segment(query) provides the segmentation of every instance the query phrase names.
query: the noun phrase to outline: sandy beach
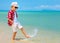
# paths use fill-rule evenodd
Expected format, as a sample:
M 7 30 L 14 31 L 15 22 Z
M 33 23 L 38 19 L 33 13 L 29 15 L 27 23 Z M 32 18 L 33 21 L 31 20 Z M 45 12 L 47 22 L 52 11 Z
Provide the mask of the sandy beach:
M 47 31 L 47 30 L 39 30 L 37 34 L 35 37 L 26 40 L 24 36 L 19 30 L 16 37 L 16 40 L 11 40 L 11 36 L 12 36 L 12 30 L 10 30 L 10 28 L 9 29 L 7 29 L 8 27 L 5 27 L 5 28 L 4 27 L 0 27 L 0 28 L 3 28 L 0 30 L 0 43 L 60 43 L 60 35 L 59 35 L 60 33 L 57 32 Z M 27 31 L 27 29 L 26 30 Z M 7 30 L 6 29 L 7 29 Z M 25 39 L 25 40 L 24 39 Z

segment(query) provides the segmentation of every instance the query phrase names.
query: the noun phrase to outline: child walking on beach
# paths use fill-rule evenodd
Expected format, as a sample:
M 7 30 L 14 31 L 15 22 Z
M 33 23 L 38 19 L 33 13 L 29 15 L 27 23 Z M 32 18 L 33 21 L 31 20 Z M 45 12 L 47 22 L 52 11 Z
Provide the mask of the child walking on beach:
M 12 39 L 15 40 L 16 32 L 17 34 L 17 29 L 20 29 L 26 38 L 30 38 L 30 37 L 25 31 L 23 27 L 17 20 L 18 16 L 16 11 L 18 8 L 18 3 L 16 2 L 12 2 L 11 4 L 11 8 L 9 12 L 8 13 L 8 24 L 11 28 L 12 26 L 13 34 Z

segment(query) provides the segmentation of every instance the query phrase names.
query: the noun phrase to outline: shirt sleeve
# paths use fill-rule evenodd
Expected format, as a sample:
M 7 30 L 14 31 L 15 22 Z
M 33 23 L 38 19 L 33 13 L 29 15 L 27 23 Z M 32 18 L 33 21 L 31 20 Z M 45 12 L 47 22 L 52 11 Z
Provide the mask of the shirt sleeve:
M 10 20 L 11 16 L 11 12 L 8 12 L 8 17 Z

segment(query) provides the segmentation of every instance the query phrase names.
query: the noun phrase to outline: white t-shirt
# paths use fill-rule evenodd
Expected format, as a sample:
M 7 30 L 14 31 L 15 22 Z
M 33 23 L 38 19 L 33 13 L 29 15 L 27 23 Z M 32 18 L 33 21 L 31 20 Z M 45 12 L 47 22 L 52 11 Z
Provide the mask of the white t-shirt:
M 17 22 L 16 12 L 14 12 L 15 16 L 14 14 L 14 23 L 18 23 Z

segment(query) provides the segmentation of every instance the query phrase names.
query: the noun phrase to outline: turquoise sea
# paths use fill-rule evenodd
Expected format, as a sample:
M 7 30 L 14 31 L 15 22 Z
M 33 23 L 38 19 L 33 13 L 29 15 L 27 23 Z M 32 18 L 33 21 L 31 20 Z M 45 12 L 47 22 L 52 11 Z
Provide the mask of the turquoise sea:
M 22 11 L 18 12 L 18 20 L 24 28 L 28 34 L 29 33 L 34 34 L 34 30 L 36 27 L 38 31 L 35 38 L 31 38 L 29 41 L 31 42 L 29 43 L 60 43 L 60 12 L 58 11 Z M 3 39 L 5 43 L 9 43 L 10 40 L 12 35 L 12 31 L 11 27 L 8 26 L 7 21 L 7 13 L 9 12 L 5 11 L 1 11 L 0 14 L 0 40 L 2 40 L 2 42 L 0 43 L 3 43 Z M 24 35 L 22 35 L 22 34 L 19 30 L 16 37 L 19 38 L 24 37 Z M 18 42 L 20 43 L 19 40 Z M 26 42 L 28 43 L 28 41 Z M 24 42 L 23 41 L 23 43 L 24 43 Z
M 25 12 L 22 11 L 20 12 L 18 12 L 18 19 L 24 27 L 26 26 L 32 28 L 30 27 L 35 27 L 40 29 L 49 30 L 53 31 L 60 32 L 60 12 L 52 11 L 54 12 L 48 11 L 49 12 L 43 11 L 23 11 Z M 2 25 L 7 24 L 7 13 L 9 12 L 0 12 L 0 26 L 2 23 Z M 7 25 L 5 25 L 5 26 L 6 26 Z

